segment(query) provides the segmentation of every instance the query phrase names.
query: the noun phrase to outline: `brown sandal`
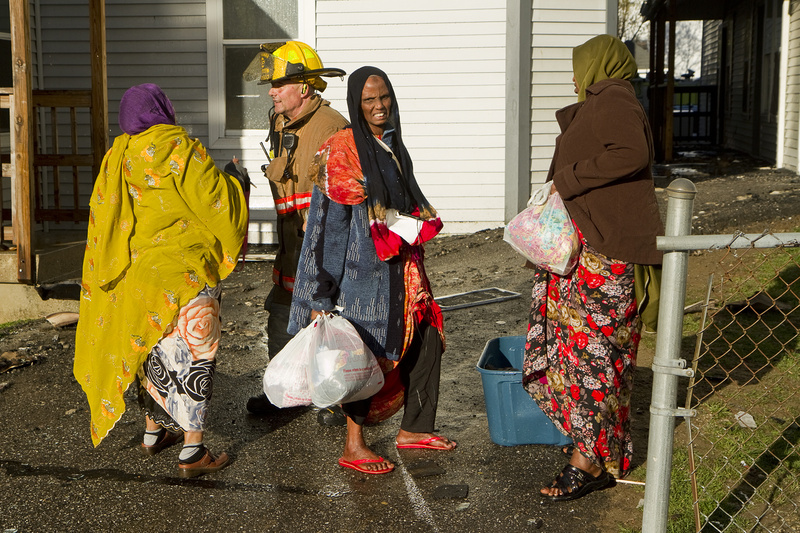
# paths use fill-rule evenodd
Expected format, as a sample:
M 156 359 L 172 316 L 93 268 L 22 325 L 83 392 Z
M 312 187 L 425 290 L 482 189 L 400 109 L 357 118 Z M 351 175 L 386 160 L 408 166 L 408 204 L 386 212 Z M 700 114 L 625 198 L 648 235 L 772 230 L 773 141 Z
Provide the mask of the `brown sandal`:
M 208 473 L 214 473 L 226 467 L 230 463 L 230 459 L 227 453 L 223 452 L 218 456 L 212 455 L 210 451 L 206 448 L 205 453 L 201 459 L 192 463 L 179 463 L 179 476 L 182 478 L 193 478 Z
M 183 436 L 183 433 L 175 433 L 165 429 L 163 434 L 158 439 L 155 444 L 148 446 L 141 442 L 141 450 L 145 455 L 152 456 L 157 454 L 163 449 L 171 446 L 180 441 Z

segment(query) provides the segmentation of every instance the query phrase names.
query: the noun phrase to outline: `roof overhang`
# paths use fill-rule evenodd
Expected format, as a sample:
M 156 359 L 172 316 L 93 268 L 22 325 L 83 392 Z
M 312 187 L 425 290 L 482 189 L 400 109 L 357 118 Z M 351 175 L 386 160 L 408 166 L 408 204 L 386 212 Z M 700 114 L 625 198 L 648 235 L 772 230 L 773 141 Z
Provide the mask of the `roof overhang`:
M 662 14 L 666 14 L 667 18 L 671 20 L 713 20 L 725 18 L 726 13 L 742 0 L 705 0 L 701 1 L 693 0 L 645 0 L 640 12 L 646 20 L 652 20 Z

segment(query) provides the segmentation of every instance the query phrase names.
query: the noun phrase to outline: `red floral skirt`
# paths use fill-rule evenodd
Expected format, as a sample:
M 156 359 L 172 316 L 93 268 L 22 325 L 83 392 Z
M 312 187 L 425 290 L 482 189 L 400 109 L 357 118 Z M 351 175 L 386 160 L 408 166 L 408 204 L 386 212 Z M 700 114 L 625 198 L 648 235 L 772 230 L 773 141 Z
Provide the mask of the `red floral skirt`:
M 636 358 L 641 328 L 634 292 L 634 265 L 608 258 L 584 242 L 579 263 L 569 275 L 562 277 L 536 269 L 523 369 L 523 385 L 540 407 L 563 433 L 570 436 L 582 454 L 617 478 L 625 477 L 630 471 L 633 448 L 630 433 L 630 404 Z

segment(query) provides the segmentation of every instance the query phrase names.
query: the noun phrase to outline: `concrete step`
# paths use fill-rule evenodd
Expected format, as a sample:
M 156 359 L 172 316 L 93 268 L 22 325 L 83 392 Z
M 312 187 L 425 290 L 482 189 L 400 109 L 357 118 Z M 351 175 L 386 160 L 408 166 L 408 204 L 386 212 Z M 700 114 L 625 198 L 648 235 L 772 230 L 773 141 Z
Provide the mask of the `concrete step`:
M 54 299 L 42 300 L 35 287 L 16 283 L 0 283 L 0 299 L 3 303 L 0 307 L 0 324 L 13 321 L 44 318 L 51 314 L 58 312 L 79 312 L 79 300 L 62 300 Z
M 79 302 L 74 298 L 77 292 L 76 287 L 80 280 L 85 244 L 85 232 L 61 232 L 55 237 L 51 235 L 36 238 L 40 245 L 36 255 L 36 287 L 18 283 L 17 268 L 17 254 L 15 250 L 0 250 L 0 323 L 18 320 L 43 318 L 52 313 L 63 311 L 78 312 Z
M 53 283 L 61 281 L 80 278 L 85 246 L 85 241 L 72 241 L 72 242 L 49 245 L 36 253 L 36 284 Z M 17 283 L 18 278 L 17 271 L 17 253 L 13 250 L 0 251 L 0 283 Z

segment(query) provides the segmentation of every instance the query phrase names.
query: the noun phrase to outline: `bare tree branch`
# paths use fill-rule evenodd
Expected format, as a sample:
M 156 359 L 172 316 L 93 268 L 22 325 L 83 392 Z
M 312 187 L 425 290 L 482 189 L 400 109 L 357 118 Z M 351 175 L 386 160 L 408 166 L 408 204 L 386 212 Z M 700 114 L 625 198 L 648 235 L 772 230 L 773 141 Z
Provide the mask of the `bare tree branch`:
M 618 25 L 617 36 L 623 41 L 647 38 L 649 34 L 649 28 L 646 22 L 640 13 L 642 5 L 644 0 L 618 0 Z

